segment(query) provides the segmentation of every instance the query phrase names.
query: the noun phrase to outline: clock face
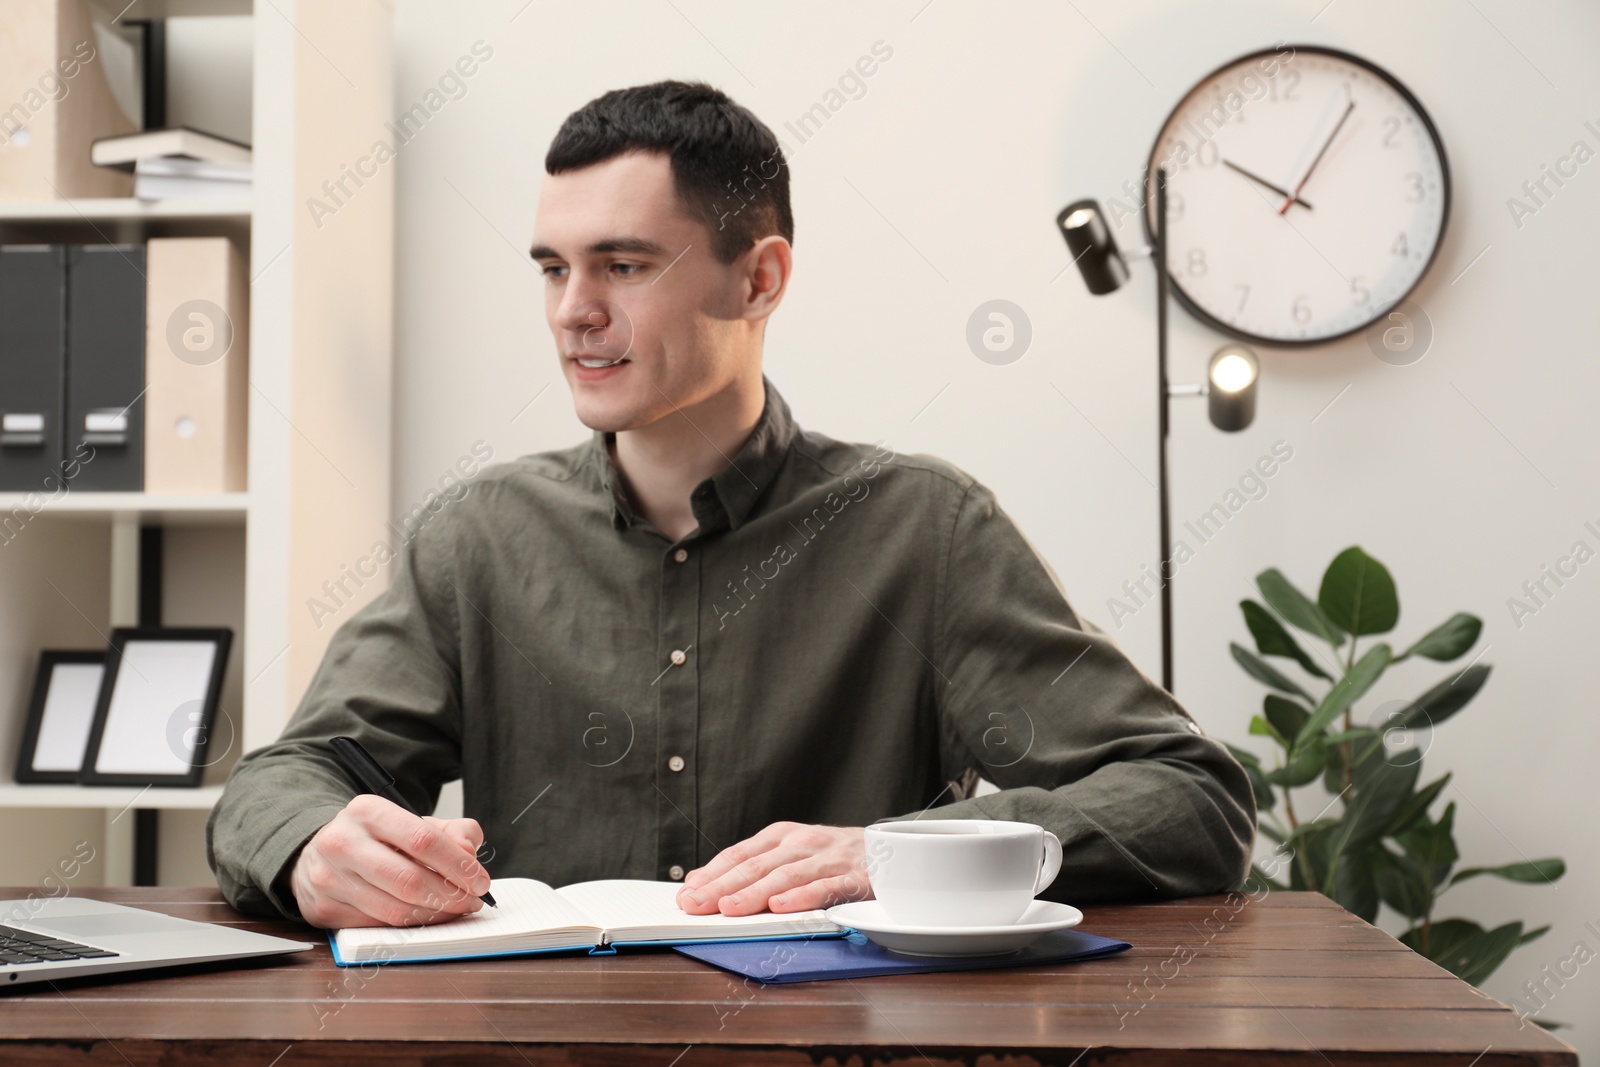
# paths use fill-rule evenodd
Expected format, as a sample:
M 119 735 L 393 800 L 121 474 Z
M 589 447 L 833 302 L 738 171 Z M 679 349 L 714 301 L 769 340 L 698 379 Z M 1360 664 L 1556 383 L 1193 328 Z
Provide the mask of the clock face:
M 1179 103 L 1155 141 L 1148 175 L 1146 224 L 1153 229 L 1155 169 L 1167 169 L 1167 262 L 1174 290 L 1189 310 L 1226 333 L 1270 344 L 1309 346 L 1361 330 L 1401 303 L 1432 262 L 1443 236 L 1450 198 L 1448 167 L 1437 133 L 1418 101 L 1392 77 L 1363 60 L 1340 52 L 1303 46 L 1282 46 L 1236 60 L 1203 80 Z

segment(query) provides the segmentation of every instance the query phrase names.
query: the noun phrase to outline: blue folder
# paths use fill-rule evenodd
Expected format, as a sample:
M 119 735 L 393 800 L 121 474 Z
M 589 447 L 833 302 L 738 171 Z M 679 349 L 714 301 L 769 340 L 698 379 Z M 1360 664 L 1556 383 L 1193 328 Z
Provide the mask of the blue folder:
M 850 931 L 846 938 L 821 938 L 771 942 L 729 942 L 674 946 L 679 953 L 762 982 L 773 984 L 894 974 L 991 969 L 1095 959 L 1118 954 L 1133 947 L 1128 943 L 1075 930 L 1061 930 L 1044 935 L 1028 947 L 1007 954 L 990 956 L 926 957 L 899 954 L 875 944 L 858 931 Z

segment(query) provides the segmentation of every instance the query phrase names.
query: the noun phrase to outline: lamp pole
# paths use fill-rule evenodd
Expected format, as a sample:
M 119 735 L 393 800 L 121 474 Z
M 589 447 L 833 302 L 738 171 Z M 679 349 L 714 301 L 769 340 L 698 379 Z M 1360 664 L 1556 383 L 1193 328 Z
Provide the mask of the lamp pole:
M 1162 685 L 1169 693 L 1173 692 L 1172 587 L 1170 570 L 1172 558 L 1168 474 L 1168 449 L 1170 396 L 1168 377 L 1168 325 L 1167 200 L 1165 167 L 1156 170 L 1155 194 L 1156 208 L 1152 244 L 1152 255 L 1157 275 L 1158 329 L 1158 482 L 1160 541 L 1160 558 L 1158 564 L 1161 605 Z
M 1136 254 L 1150 256 L 1157 274 L 1158 507 L 1159 521 L 1162 686 L 1170 693 L 1174 688 L 1172 583 L 1176 569 L 1173 561 L 1168 468 L 1168 442 L 1170 431 L 1170 400 L 1173 395 L 1207 396 L 1210 421 L 1220 430 L 1234 433 L 1252 424 L 1259 364 L 1251 350 L 1235 343 L 1216 350 L 1209 363 L 1206 382 L 1173 387 L 1168 376 L 1169 298 L 1167 188 L 1167 170 L 1158 167 L 1154 174 L 1154 219 L 1151 225 L 1151 245 Z M 1096 200 L 1084 198 L 1065 205 L 1055 219 L 1090 294 L 1098 296 L 1118 290 L 1129 280 L 1129 271 Z

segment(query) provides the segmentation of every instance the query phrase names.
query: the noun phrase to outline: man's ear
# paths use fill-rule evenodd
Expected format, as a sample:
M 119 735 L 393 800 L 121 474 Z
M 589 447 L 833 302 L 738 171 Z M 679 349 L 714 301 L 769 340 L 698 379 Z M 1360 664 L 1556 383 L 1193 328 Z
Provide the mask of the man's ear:
M 793 267 L 792 247 L 786 239 L 779 235 L 770 235 L 757 241 L 741 258 L 745 277 L 743 308 L 743 317 L 752 322 L 764 320 L 777 309 L 785 293 Z

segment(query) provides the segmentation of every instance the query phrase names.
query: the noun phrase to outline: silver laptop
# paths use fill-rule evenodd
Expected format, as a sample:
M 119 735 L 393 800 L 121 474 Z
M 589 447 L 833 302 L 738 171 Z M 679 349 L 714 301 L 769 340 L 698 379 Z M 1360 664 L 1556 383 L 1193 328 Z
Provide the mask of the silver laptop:
M 245 958 L 301 951 L 315 947 L 311 942 L 295 941 L 224 926 L 187 920 L 152 911 L 87 898 L 65 897 L 34 900 L 0 900 L 0 988 L 41 981 L 212 961 Z

